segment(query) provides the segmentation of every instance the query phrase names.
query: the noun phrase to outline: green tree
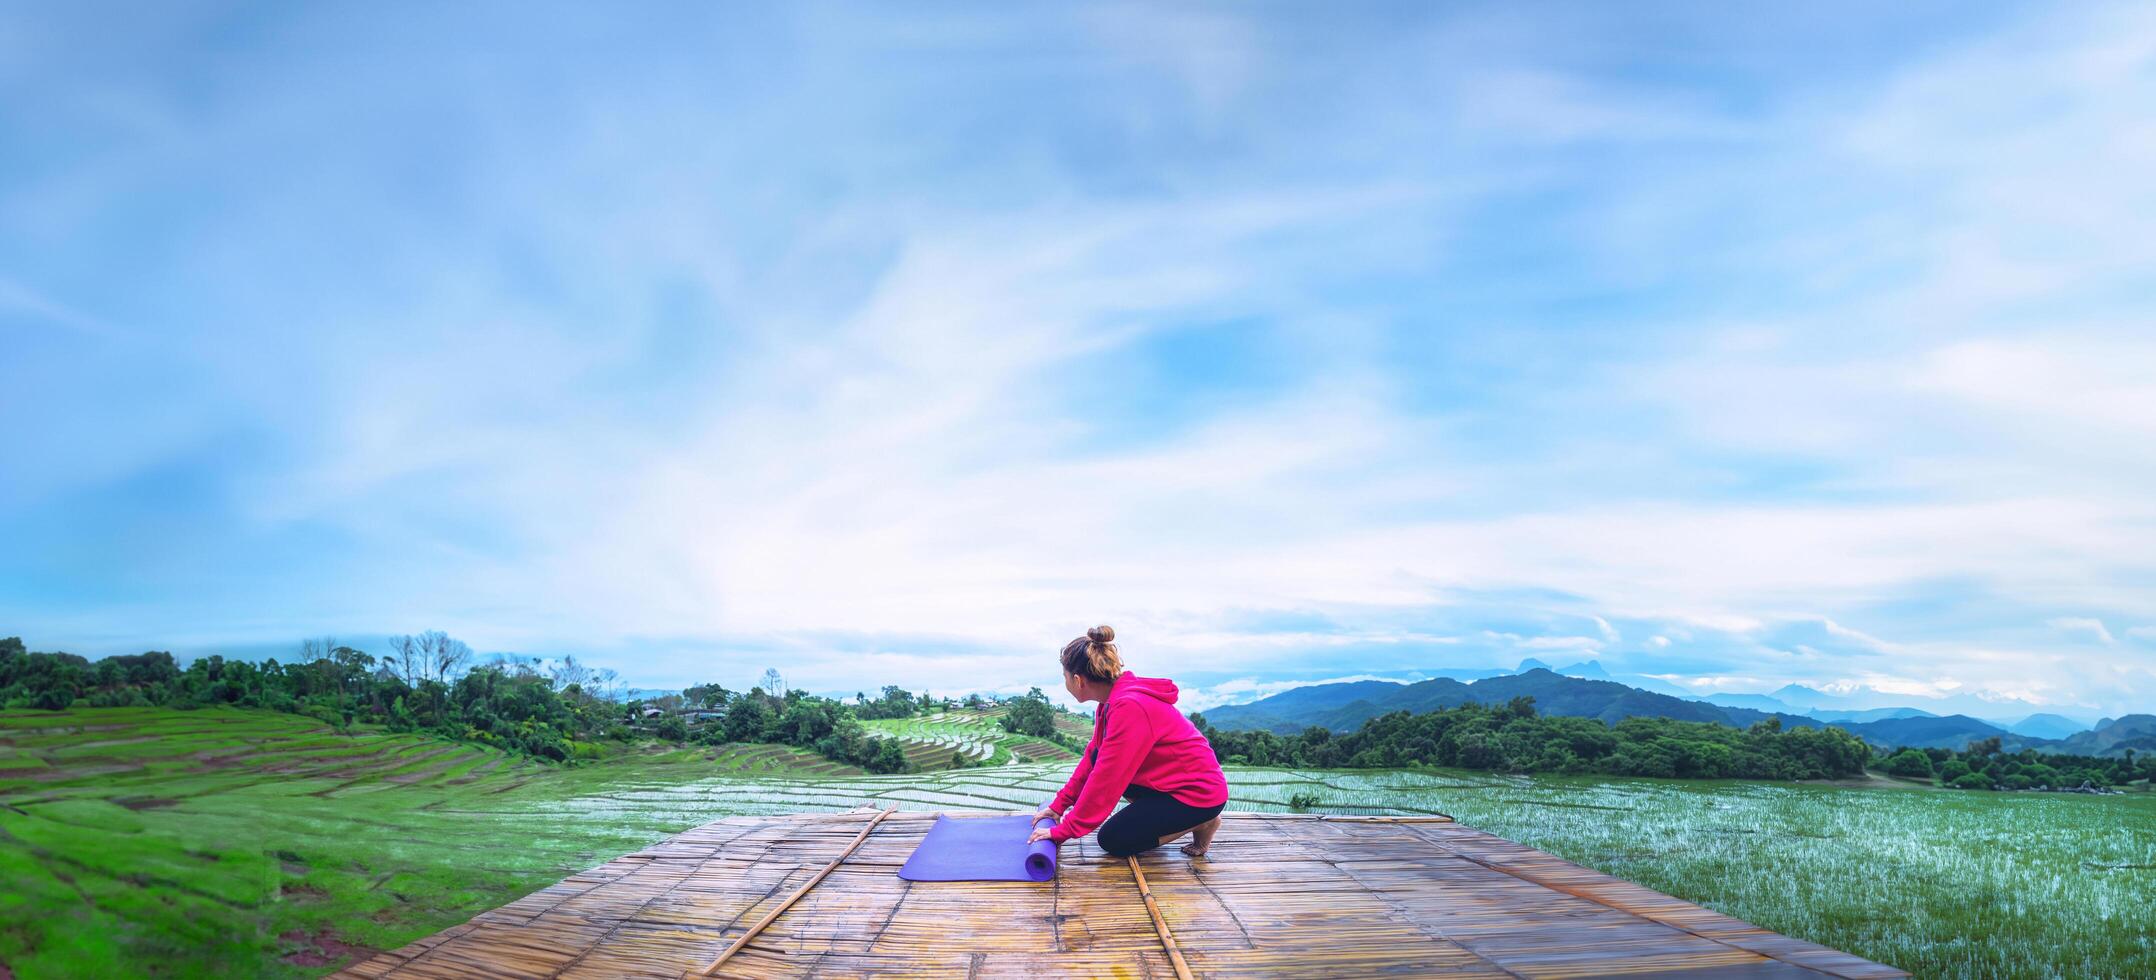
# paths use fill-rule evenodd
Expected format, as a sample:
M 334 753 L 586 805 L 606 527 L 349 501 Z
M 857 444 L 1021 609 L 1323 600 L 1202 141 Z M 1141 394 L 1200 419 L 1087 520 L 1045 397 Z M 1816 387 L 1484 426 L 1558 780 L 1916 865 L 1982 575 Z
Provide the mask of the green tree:
M 1010 732 L 1044 738 L 1052 738 L 1055 734 L 1055 713 L 1041 689 L 1034 686 L 1025 696 L 1011 699 L 1007 704 L 1006 713 L 1000 721 L 1001 727 Z
M 1885 767 L 1888 774 L 1899 777 L 1931 779 L 1934 774 L 1933 762 L 1928 755 L 1917 749 L 1907 747 L 1887 760 Z
M 902 748 L 896 740 L 881 739 L 875 740 L 876 748 L 872 756 L 866 761 L 865 768 L 871 772 L 880 774 L 904 772 L 907 766 Z
M 761 691 L 755 691 L 735 702 L 723 719 L 723 724 L 728 740 L 738 742 L 756 742 L 764 740 L 764 730 L 770 717 L 769 700 Z

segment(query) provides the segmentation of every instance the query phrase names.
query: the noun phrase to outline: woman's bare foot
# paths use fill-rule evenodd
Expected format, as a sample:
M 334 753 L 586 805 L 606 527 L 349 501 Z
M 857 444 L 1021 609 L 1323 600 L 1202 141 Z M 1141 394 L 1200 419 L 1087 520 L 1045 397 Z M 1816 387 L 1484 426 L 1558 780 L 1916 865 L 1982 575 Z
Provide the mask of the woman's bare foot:
M 1221 818 L 1217 816 L 1191 830 L 1193 840 L 1180 849 L 1190 857 L 1203 857 L 1221 825 Z

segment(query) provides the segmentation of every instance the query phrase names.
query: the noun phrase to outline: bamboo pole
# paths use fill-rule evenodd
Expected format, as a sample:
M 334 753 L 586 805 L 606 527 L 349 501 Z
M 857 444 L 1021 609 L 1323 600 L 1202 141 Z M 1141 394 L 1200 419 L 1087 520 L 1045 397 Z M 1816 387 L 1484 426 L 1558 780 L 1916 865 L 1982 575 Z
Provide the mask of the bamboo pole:
M 781 903 L 761 918 L 702 970 L 683 975 L 687 977 L 708 977 L 834 870 L 867 839 L 877 824 L 893 814 L 898 809 L 894 806 L 878 812 L 842 852 Z
M 1135 856 L 1128 856 L 1128 861 L 1145 905 L 1172 966 L 1179 980 L 1193 980 L 1193 976 L 1158 908 L 1157 904 Z

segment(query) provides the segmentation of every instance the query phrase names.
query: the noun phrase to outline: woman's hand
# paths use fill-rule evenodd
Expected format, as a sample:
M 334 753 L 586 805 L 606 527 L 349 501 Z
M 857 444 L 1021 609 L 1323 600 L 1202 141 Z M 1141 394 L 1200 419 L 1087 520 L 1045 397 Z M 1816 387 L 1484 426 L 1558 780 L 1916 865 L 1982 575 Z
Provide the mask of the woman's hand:
M 1043 820 L 1059 822 L 1061 817 L 1054 811 L 1052 802 L 1041 807 L 1033 816 L 1033 821 L 1036 825 Z M 1027 840 L 1028 845 L 1050 837 L 1054 822 L 1048 827 L 1036 827 Z

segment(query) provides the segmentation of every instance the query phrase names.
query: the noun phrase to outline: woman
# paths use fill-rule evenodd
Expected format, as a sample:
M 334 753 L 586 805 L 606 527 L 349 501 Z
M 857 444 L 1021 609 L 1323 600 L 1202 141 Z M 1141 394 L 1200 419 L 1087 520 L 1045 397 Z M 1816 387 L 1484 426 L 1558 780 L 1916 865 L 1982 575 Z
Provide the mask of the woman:
M 1139 677 L 1123 669 L 1111 627 L 1103 625 L 1068 643 L 1060 654 L 1066 690 L 1079 702 L 1099 702 L 1092 737 L 1068 782 L 1035 817 L 1056 819 L 1054 826 L 1035 830 L 1028 843 L 1047 838 L 1059 844 L 1097 830 L 1098 845 L 1110 855 L 1125 856 L 1158 847 L 1189 833 L 1193 839 L 1181 849 L 1192 857 L 1203 856 L 1215 836 L 1228 795 L 1225 779 L 1211 745 L 1174 706 L 1178 693 L 1176 685 L 1168 679 Z M 1110 818 L 1118 796 L 1132 801 Z

